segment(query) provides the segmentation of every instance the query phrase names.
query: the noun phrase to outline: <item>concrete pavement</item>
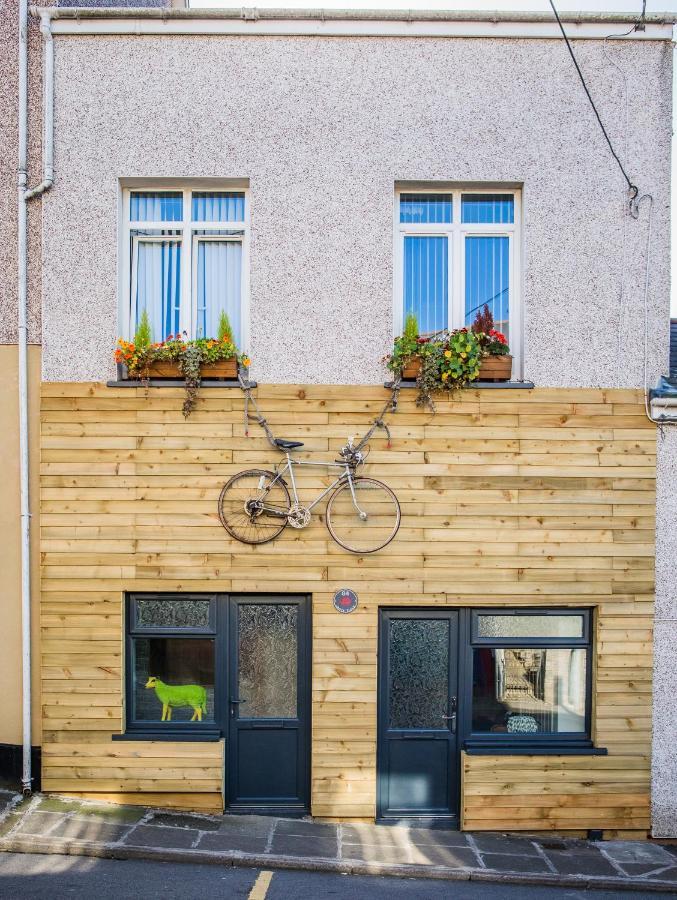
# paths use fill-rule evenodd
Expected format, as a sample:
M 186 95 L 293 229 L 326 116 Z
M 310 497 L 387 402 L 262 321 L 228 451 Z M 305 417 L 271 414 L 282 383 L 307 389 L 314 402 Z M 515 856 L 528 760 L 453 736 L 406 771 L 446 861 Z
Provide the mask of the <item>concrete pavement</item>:
M 20 798 L 0 792 L 0 851 L 211 864 L 226 866 L 435 879 L 451 881 L 514 884 L 555 885 L 563 887 L 677 893 L 677 848 L 644 841 L 617 841 L 595 842 L 539 835 L 478 833 L 367 824 L 333 824 L 304 820 L 257 816 L 212 816 L 62 799 L 37 795 L 27 802 L 18 802 Z

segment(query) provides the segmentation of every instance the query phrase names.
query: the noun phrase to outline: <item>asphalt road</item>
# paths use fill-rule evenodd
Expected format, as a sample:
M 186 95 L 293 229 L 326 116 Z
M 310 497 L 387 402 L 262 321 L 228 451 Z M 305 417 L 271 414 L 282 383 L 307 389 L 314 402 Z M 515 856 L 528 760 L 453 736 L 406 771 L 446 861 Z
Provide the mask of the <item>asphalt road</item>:
M 179 900 L 212 900 L 216 898 L 242 898 L 246 900 L 317 900 L 392 900 L 418 898 L 422 900 L 567 900 L 620 900 L 625 897 L 643 900 L 676 899 L 674 894 L 635 892 L 581 891 L 572 889 L 500 884 L 481 884 L 342 875 L 291 871 L 272 871 L 259 877 L 261 870 L 207 865 L 165 863 L 131 860 L 123 861 L 51 855 L 2 854 L 0 858 L 0 898 L 47 900 Z

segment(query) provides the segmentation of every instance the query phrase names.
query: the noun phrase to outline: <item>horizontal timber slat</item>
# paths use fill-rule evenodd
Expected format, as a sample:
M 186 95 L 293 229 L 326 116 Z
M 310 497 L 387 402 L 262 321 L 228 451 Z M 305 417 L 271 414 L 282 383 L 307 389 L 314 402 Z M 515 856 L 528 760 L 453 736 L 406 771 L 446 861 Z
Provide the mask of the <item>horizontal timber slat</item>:
M 466 829 L 580 831 L 592 826 L 617 835 L 645 833 L 648 825 L 656 432 L 644 415 L 642 391 L 628 389 L 466 390 L 438 402 L 436 416 L 415 406 L 413 392 L 402 392 L 398 413 L 390 417 L 392 448 L 380 432 L 374 435 L 365 472 L 390 484 L 401 502 L 403 519 L 396 541 L 375 556 L 352 556 L 333 543 L 324 526 L 321 506 L 307 531 L 286 530 L 274 543 L 251 548 L 231 539 L 217 522 L 216 501 L 223 481 L 246 466 L 272 466 L 279 458 L 253 424 L 249 438 L 242 433 L 242 395 L 228 388 L 205 391 L 188 421 L 181 415 L 182 388 L 111 390 L 101 384 L 47 383 L 42 386 L 41 478 L 43 786 L 64 794 L 209 811 L 222 809 L 224 744 L 110 740 L 123 726 L 123 599 L 126 591 L 213 591 L 310 593 L 313 598 L 313 716 L 312 813 L 330 819 L 371 819 L 375 811 L 376 700 L 378 609 L 385 606 L 585 606 L 595 608 L 594 735 L 609 751 L 607 757 L 463 756 L 462 820 Z M 299 459 L 333 459 L 348 434 L 363 434 L 388 395 L 381 387 L 268 385 L 257 388 L 260 404 L 276 434 L 305 441 Z M 347 585 L 358 592 L 360 605 L 353 616 L 338 616 L 331 607 L 334 590 Z M 316 468 L 298 479 L 302 499 L 329 483 L 325 471 Z

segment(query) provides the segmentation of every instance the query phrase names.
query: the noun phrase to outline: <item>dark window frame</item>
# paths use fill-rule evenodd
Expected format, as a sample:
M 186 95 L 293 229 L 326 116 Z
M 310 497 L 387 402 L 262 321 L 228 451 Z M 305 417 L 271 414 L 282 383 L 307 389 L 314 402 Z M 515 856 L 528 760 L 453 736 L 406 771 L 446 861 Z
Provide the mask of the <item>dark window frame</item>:
M 218 687 L 221 677 L 221 667 L 226 663 L 225 629 L 219 628 L 220 610 L 219 595 L 199 593 L 145 592 L 127 594 L 125 606 L 125 675 L 124 679 L 125 719 L 124 735 L 113 735 L 117 738 L 179 740 L 188 736 L 200 739 L 218 739 L 221 735 L 222 704 L 226 701 Z M 214 641 L 214 721 L 192 722 L 157 722 L 132 718 L 134 698 L 135 643 L 137 638 L 179 638 L 189 640 L 201 640 L 210 639 Z M 137 621 L 137 600 L 164 600 L 210 600 L 210 627 L 190 627 L 138 626 Z
M 559 749 L 592 749 L 593 639 L 593 609 L 587 608 L 481 607 L 467 610 L 464 635 L 459 650 L 459 665 L 463 684 L 460 729 L 465 739 L 462 746 L 470 752 L 491 749 L 508 753 L 529 748 L 540 750 L 551 748 L 554 754 Z M 477 732 L 472 730 L 473 696 L 473 665 L 474 649 L 586 649 L 585 696 L 585 732 L 557 732 L 529 734 Z M 478 637 L 477 632 L 477 619 L 478 615 L 496 615 L 517 616 L 521 615 L 546 616 L 577 615 L 583 617 L 583 636 L 579 638 L 495 637 Z

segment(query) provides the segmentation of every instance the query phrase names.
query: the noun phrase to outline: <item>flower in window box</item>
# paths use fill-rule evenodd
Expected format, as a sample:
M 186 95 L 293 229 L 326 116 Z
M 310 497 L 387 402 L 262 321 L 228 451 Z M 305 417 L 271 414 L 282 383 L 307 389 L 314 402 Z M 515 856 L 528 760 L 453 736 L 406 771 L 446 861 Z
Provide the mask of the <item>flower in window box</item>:
M 477 336 L 482 352 L 482 362 L 478 376 L 479 380 L 498 381 L 509 381 L 512 374 L 512 358 L 507 339 L 503 333 L 494 328 L 494 321 L 493 316 L 486 303 L 483 308 L 478 311 L 471 327 L 472 332 Z
M 232 339 L 232 330 L 225 313 L 220 317 L 218 338 L 205 338 L 189 339 L 186 332 L 168 335 L 164 342 L 152 342 L 147 314 L 144 310 L 140 318 L 134 342 L 127 342 L 120 337 L 114 352 L 115 361 L 126 365 L 129 377 L 138 379 L 147 385 L 151 377 L 175 378 L 183 377 L 186 388 L 186 397 L 183 407 L 184 416 L 188 417 L 196 405 L 200 385 L 203 378 L 233 379 L 237 378 L 239 364 L 250 366 L 250 360 L 240 354 Z

